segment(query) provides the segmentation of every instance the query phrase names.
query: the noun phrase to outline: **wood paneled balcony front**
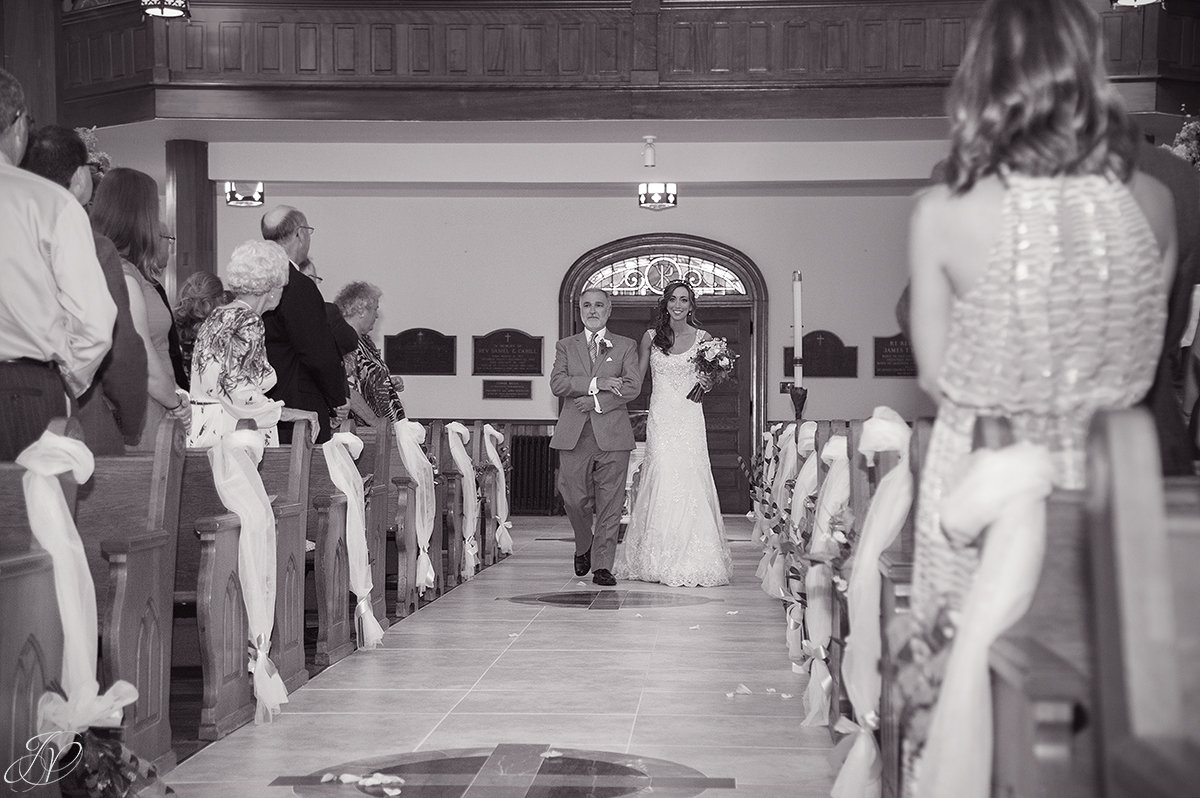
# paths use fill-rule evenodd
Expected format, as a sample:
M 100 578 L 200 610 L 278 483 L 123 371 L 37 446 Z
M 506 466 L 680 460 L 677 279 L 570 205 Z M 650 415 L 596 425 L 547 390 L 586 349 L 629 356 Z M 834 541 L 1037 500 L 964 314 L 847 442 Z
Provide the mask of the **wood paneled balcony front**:
M 658 0 L 547 0 L 403 3 L 374 0 L 244 0 L 239 3 L 191 0 L 191 19 L 150 20 L 142 16 L 135 0 L 79 0 L 62 14 L 57 43 L 61 116 L 68 122 L 106 125 L 158 118 L 373 119 L 389 120 L 830 118 L 939 116 L 943 93 L 960 61 L 980 0 L 854 0 L 737 3 Z M 1134 112 L 1173 112 L 1200 99 L 1200 3 L 1190 0 L 1139 9 L 1113 9 L 1100 0 L 1111 74 L 1120 82 Z

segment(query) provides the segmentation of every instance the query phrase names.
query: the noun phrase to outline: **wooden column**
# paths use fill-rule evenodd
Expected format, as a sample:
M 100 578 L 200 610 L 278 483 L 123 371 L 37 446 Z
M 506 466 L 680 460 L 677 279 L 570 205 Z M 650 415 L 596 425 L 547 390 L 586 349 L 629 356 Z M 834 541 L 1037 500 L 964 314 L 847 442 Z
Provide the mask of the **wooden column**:
M 207 142 L 191 140 L 167 140 L 166 145 L 166 197 L 165 218 L 177 239 L 175 256 L 167 277 L 167 291 L 172 296 L 176 296 L 178 288 L 192 274 L 199 271 L 216 272 L 216 188 L 208 178 L 208 163 Z
M 57 51 L 56 40 L 57 18 L 56 3 L 45 0 L 0 0 L 0 66 L 14 75 L 22 85 L 27 107 L 39 126 L 57 123 Z

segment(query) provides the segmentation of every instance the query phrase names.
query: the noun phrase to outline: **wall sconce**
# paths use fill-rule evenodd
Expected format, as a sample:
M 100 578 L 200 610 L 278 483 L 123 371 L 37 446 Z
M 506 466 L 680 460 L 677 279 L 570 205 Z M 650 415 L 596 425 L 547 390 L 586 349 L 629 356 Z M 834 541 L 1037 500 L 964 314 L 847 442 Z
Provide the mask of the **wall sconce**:
M 188 0 L 141 0 L 141 7 L 144 15 L 153 17 L 172 18 L 185 17 L 190 18 L 190 11 L 188 5 Z
M 638 197 L 639 207 L 650 210 L 661 210 L 677 207 L 677 183 L 648 182 L 638 184 Z M 656 166 L 655 136 L 643 136 L 642 162 L 644 168 L 652 168 Z
M 254 189 L 248 193 L 243 193 L 238 187 L 238 183 L 231 181 L 226 181 L 225 186 L 226 205 L 236 207 L 258 207 L 264 204 L 265 197 L 264 182 L 256 182 Z
M 1113 8 L 1120 7 L 1138 7 L 1157 4 L 1161 3 L 1165 12 L 1166 8 L 1166 0 L 1113 0 L 1112 3 Z

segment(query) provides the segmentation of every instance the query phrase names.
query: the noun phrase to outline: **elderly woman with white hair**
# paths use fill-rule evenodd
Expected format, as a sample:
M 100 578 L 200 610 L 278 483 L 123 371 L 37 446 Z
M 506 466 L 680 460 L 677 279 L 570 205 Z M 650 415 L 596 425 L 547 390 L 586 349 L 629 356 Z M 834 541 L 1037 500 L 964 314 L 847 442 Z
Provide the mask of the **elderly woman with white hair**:
M 364 421 L 369 421 L 371 415 L 384 418 L 393 423 L 405 418 L 405 411 L 398 395 L 403 389 L 403 382 L 400 377 L 393 378 L 378 348 L 370 336 L 377 321 L 382 290 L 367 282 L 356 281 L 348 284 L 338 293 L 335 303 L 346 321 L 358 334 L 358 348 L 346 356 L 346 372 L 351 391 L 351 410 Z
M 266 392 L 276 384 L 276 373 L 267 360 L 262 314 L 277 307 L 289 273 L 289 261 L 285 250 L 273 241 L 249 240 L 235 248 L 226 270 L 225 286 L 235 299 L 215 309 L 199 329 L 194 344 L 191 375 L 192 418 L 187 441 L 188 447 L 209 448 L 234 429 L 240 419 L 252 419 L 265 434 L 267 446 L 278 446 L 278 422 L 316 414 L 284 409 L 282 402 L 267 399 Z

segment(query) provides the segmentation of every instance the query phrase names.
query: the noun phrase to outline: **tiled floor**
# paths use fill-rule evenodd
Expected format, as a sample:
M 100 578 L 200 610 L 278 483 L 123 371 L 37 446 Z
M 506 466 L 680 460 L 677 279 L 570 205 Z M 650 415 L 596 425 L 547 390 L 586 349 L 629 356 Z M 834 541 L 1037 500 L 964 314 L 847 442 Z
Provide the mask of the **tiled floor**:
M 274 725 L 244 727 L 181 763 L 166 779 L 185 798 L 229 798 L 243 795 L 384 796 L 383 786 L 319 782 L 323 774 L 391 772 L 404 778 L 402 798 L 614 798 L 625 795 L 685 796 L 704 795 L 804 798 L 828 795 L 832 779 L 826 756 L 831 743 L 827 728 L 802 728 L 805 677 L 793 673 L 785 650 L 782 608 L 763 594 L 753 574 L 759 557 L 744 518 L 726 518 L 736 567 L 734 585 L 711 589 L 683 589 L 621 581 L 611 593 L 537 601 L 536 594 L 601 591 L 589 581 L 572 577 L 570 531 L 564 518 L 514 518 L 516 554 L 389 629 L 383 650 L 359 652 L 329 668 L 292 695 Z M 752 692 L 729 697 L 742 683 Z

